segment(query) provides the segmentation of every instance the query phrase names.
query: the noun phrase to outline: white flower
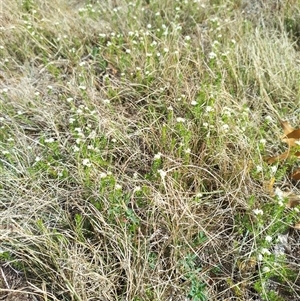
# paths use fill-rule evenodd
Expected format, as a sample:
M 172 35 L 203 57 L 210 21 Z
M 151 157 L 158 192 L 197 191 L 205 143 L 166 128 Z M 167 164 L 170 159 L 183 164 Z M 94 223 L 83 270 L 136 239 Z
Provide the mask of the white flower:
M 271 173 L 274 174 L 276 173 L 278 167 L 276 166 L 272 166 L 271 169 Z
M 265 273 L 270 272 L 270 268 L 268 267 L 263 267 L 262 271 Z
M 71 102 L 74 100 L 72 97 L 70 97 L 65 100 L 70 103 Z
M 185 119 L 181 117 L 177 117 L 176 120 L 178 122 L 180 122 L 184 123 L 185 121 Z
M 271 255 L 271 252 L 266 248 L 262 248 L 261 253 L 264 255 Z
M 264 145 L 266 144 L 266 139 L 260 139 L 260 141 L 259 142 Z
M 45 143 L 53 143 L 55 141 L 54 138 L 47 138 L 46 140 L 45 138 Z
M 197 101 L 193 100 L 192 102 L 191 100 L 191 105 L 193 106 L 197 105 Z
M 107 174 L 105 172 L 101 172 L 99 176 L 100 176 L 100 179 L 106 178 L 107 176 Z
M 49 85 L 46 87 L 50 90 L 54 89 L 53 88 L 53 86 Z
M 191 37 L 187 35 L 186 37 L 185 35 L 185 40 L 188 41 L 192 40 L 191 39 Z
M 116 184 L 115 187 L 116 190 L 122 190 L 122 186 L 120 184 Z
M 224 124 L 221 126 L 221 130 L 225 131 L 226 133 L 228 131 L 229 127 L 229 125 L 228 124 Z
M 167 172 L 163 170 L 159 169 L 161 170 L 158 170 L 158 172 L 162 179 L 164 179 L 166 176 Z
M 262 261 L 263 259 L 263 255 L 262 254 L 258 254 L 257 259 L 258 261 Z
M 261 165 L 258 165 L 256 166 L 256 170 L 259 174 L 263 169 Z
M 202 198 L 203 196 L 203 194 L 201 193 L 197 193 L 196 196 L 198 198 Z
M 207 106 L 205 110 L 207 112 L 209 112 L 213 111 L 213 107 L 209 106 Z
M 137 192 L 141 191 L 141 187 L 139 186 L 137 186 L 134 188 L 134 192 Z
M 269 115 L 265 117 L 265 119 L 267 122 L 271 122 L 273 120 L 271 116 L 270 117 Z
M 80 87 L 79 85 L 79 89 L 82 90 L 86 90 L 86 86 L 81 85 Z
M 256 215 L 263 215 L 263 210 L 257 208 L 253 210 L 253 213 Z
M 209 124 L 206 122 L 204 122 L 203 125 L 205 128 L 208 128 Z
M 75 152 L 78 152 L 80 150 L 78 146 L 77 148 L 76 144 L 73 148 L 74 153 Z
M 38 156 L 35 158 L 35 162 L 39 162 L 41 159 L 42 158 Z
M 284 200 L 284 194 L 282 190 L 280 188 L 276 187 L 275 192 L 275 194 L 281 202 L 282 201 Z
M 73 122 L 77 120 L 74 118 L 69 118 L 69 122 L 70 124 L 75 123 Z
M 90 167 L 91 165 L 91 163 L 89 159 L 83 159 L 82 161 L 82 165 L 85 166 Z
M 188 147 L 185 151 L 186 154 L 190 154 L 191 153 L 191 149 L 189 148 Z
M 169 52 L 169 49 L 167 48 L 165 48 L 163 49 L 165 53 Z
M 162 155 L 161 151 L 160 153 L 159 151 L 158 153 L 154 155 L 154 160 L 160 160 Z
M 208 55 L 210 59 L 213 59 L 217 57 L 216 53 L 212 52 L 211 51 Z
M 272 241 L 272 237 L 268 235 L 265 237 L 265 239 L 267 242 L 271 242 Z

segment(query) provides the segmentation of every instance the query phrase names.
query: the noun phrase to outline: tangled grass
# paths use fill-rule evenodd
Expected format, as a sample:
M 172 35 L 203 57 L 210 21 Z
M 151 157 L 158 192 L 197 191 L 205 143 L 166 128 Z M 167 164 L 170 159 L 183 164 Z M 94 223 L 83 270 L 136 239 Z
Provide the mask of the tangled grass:
M 269 166 L 264 162 L 263 157 L 280 151 L 280 125 L 277 118 L 288 119 L 293 125 L 299 123 L 300 78 L 299 61 L 299 1 L 164 0 L 130 1 L 3 0 L 0 5 L 0 172 L 1 294 L 8 300 L 23 300 L 25 294 L 29 300 L 136 300 L 279 300 L 299 300 L 299 233 L 292 227 L 299 217 L 297 207 L 288 210 L 284 205 L 287 199 L 269 190 L 286 187 L 297 195 L 298 187 L 288 177 L 295 159 Z

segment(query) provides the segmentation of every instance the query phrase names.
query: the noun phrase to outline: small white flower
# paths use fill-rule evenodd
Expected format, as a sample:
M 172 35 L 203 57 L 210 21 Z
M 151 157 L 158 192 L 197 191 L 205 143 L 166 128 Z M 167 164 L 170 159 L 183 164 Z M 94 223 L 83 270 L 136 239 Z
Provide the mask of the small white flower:
M 69 103 L 73 101 L 74 99 L 71 97 L 70 97 L 65 100 Z
M 207 106 L 205 110 L 207 112 L 212 112 L 213 111 L 213 107 L 209 106 Z
M 159 151 L 158 153 L 154 155 L 154 160 L 160 160 L 162 155 L 161 151 L 160 153 Z
M 167 110 L 172 111 L 173 111 L 173 107 L 170 105 L 167 109 Z
M 82 165 L 85 166 L 90 167 L 91 165 L 91 163 L 89 159 L 83 159 L 82 161 Z
M 208 55 L 210 59 L 213 59 L 217 57 L 216 53 L 212 52 L 211 51 Z
M 53 88 L 53 86 L 49 85 L 46 87 L 50 90 L 54 89 Z
M 166 171 L 160 169 L 159 171 L 158 169 L 158 172 L 161 178 L 164 179 L 166 177 L 167 173 Z
M 260 141 L 259 142 L 264 145 L 265 145 L 267 141 L 265 140 L 267 139 L 262 139 L 264 138 L 260 139 Z
M 55 141 L 54 138 L 47 138 L 46 140 L 45 138 L 45 143 L 53 143 Z
M 77 148 L 76 144 L 73 148 L 74 153 L 75 152 L 78 152 L 80 150 L 78 146 Z
M 191 37 L 187 35 L 186 37 L 185 35 L 185 40 L 188 41 L 192 40 L 191 39 Z
M 206 129 L 207 128 L 209 127 L 209 124 L 206 122 L 204 122 L 203 125 Z
M 191 149 L 189 148 L 188 147 L 185 151 L 186 154 L 190 154 L 191 153 Z
M 167 48 L 165 48 L 163 49 L 165 53 L 169 52 L 169 49 Z
M 35 158 L 35 162 L 39 162 L 41 159 L 42 158 L 38 156 Z
M 3 88 L 2 91 L 2 93 L 7 93 L 8 92 L 8 88 Z
M 270 268 L 268 267 L 263 267 L 262 271 L 265 273 L 266 273 L 270 272 Z
M 101 172 L 99 176 L 100 176 L 100 179 L 106 178 L 107 176 L 107 174 L 105 172 Z
M 181 117 L 177 117 L 176 120 L 176 121 L 180 123 L 180 122 L 184 123 L 186 120 L 185 119 Z
M 9 151 L 4 150 L 3 149 L 2 154 L 5 155 L 9 154 Z
M 265 119 L 267 122 L 271 122 L 273 120 L 271 116 L 270 117 L 269 115 L 265 117 Z
M 280 188 L 276 187 L 275 190 L 275 194 L 278 198 L 279 200 L 283 201 L 284 199 L 284 194 L 282 190 Z
M 271 252 L 266 248 L 262 248 L 261 253 L 264 255 L 271 255 Z
M 70 119 L 69 117 L 69 123 L 71 124 L 75 123 L 73 122 L 77 120 L 76 119 L 71 117 Z
M 263 168 L 261 165 L 257 165 L 256 167 L 256 171 L 259 173 L 262 172 Z
M 258 254 L 257 259 L 258 261 L 262 261 L 263 259 L 263 255 L 262 254 Z
M 271 169 L 271 173 L 274 174 L 275 174 L 278 168 L 277 166 L 272 166 Z
M 228 131 L 229 127 L 229 125 L 228 124 L 224 124 L 221 126 L 221 130 L 225 131 L 226 133 Z
M 257 208 L 253 210 L 253 213 L 256 215 L 263 215 L 263 210 Z
M 194 106 L 198 105 L 197 104 L 197 101 L 193 100 L 192 102 L 191 100 L 191 105 Z
M 141 187 L 139 186 L 137 186 L 134 188 L 134 192 L 137 192 L 141 191 Z
M 116 184 L 115 187 L 116 190 L 122 190 L 122 186 L 120 184 Z
M 152 25 L 151 24 L 147 24 L 147 28 L 150 29 L 151 29 Z
M 131 52 L 131 50 L 130 49 L 126 49 L 126 53 L 130 54 Z
M 81 63 L 80 61 L 79 66 L 83 66 L 87 64 L 86 63 L 85 61 L 82 62 Z
M 87 89 L 86 86 L 80 85 L 79 87 L 80 91 L 81 89 L 82 91 Z
M 268 235 L 265 237 L 265 239 L 267 242 L 271 242 L 272 241 L 272 237 Z

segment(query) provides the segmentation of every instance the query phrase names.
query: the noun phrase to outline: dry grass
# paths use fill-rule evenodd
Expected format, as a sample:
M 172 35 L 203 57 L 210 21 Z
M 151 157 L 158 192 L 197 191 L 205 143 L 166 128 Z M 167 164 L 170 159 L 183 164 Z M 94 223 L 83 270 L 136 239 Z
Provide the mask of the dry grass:
M 286 185 L 297 194 L 299 188 L 287 178 L 293 162 L 279 163 L 276 169 L 263 163 L 263 157 L 279 152 L 280 125 L 277 118 L 287 119 L 296 126 L 299 121 L 299 1 L 231 1 L 223 0 L 126 2 L 122 0 L 108 1 L 4 1 L 0 5 L 0 170 L 1 295 L 8 300 L 136 300 L 299 300 L 300 290 L 298 276 L 299 234 L 290 228 L 298 218 L 297 211 L 285 209 L 267 187 L 275 179 L 274 188 Z M 280 242 L 280 236 L 287 233 L 288 243 Z M 286 251 L 280 256 L 275 250 L 283 247 Z

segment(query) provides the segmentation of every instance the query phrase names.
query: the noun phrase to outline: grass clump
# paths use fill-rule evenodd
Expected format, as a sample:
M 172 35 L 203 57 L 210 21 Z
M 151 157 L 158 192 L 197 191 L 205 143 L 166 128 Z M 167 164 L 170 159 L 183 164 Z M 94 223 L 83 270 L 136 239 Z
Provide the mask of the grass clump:
M 20 2 L 3 1 L 0 12 L 0 175 L 0 205 L 2 293 L 19 299 L 25 293 L 41 300 L 260 300 L 298 300 L 300 295 L 297 255 L 299 251 L 298 207 L 288 208 L 288 199 L 283 189 L 298 195 L 298 185 L 289 180 L 290 169 L 295 160 L 267 165 L 262 158 L 280 152 L 279 139 L 281 133 L 278 118 L 287 119 L 296 125 L 299 119 L 299 55 L 296 19 L 300 9 L 298 0 L 280 3 L 253 1 L 252 5 L 239 1 L 104 1 L 25 1 Z

